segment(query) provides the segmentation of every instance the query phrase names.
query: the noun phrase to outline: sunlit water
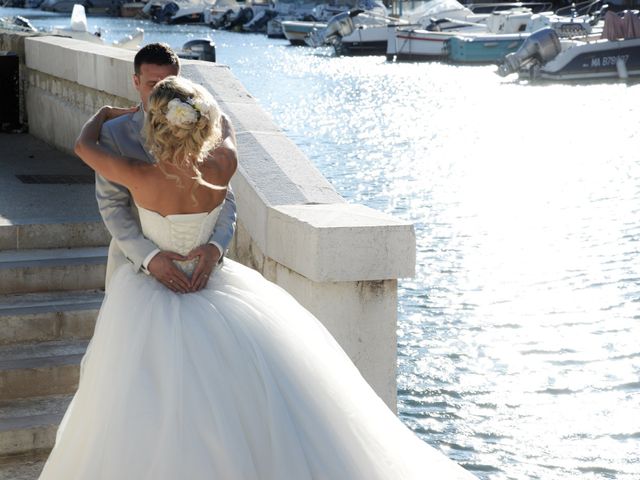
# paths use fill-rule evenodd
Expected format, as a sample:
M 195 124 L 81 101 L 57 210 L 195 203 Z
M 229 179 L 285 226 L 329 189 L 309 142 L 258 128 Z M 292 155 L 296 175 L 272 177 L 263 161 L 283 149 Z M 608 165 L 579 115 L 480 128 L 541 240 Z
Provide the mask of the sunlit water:
M 640 479 L 640 136 L 640 85 L 610 84 L 530 86 L 499 78 L 492 67 L 449 66 L 437 63 L 390 64 L 382 57 L 334 58 L 330 50 L 313 50 L 258 36 L 213 31 L 203 27 L 170 27 L 123 19 L 89 18 L 90 29 L 101 26 L 108 41 L 118 40 L 136 25 L 146 29 L 145 42 L 166 41 L 178 48 L 189 38 L 211 37 L 217 44 L 218 61 L 229 65 L 232 71 L 349 202 L 364 204 L 414 222 L 418 245 L 416 278 L 401 281 L 399 309 L 399 411 L 404 421 L 425 440 L 484 479 Z M 64 16 L 34 19 L 37 26 L 65 25 Z

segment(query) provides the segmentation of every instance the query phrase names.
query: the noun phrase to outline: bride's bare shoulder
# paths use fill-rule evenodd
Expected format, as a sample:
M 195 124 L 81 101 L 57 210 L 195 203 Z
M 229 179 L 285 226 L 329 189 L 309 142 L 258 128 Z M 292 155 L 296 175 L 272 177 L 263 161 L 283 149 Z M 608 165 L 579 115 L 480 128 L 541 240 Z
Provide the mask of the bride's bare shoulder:
M 237 168 L 237 153 L 234 145 L 230 145 L 226 140 L 222 144 L 210 152 L 202 163 L 201 172 L 205 180 L 211 183 L 222 184 L 226 185 L 234 174 Z

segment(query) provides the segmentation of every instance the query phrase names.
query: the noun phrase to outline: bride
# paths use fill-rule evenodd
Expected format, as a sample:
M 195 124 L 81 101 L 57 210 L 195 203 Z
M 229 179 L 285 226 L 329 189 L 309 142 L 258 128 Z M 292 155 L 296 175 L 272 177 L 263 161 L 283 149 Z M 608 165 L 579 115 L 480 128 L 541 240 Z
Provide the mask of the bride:
M 470 479 L 475 477 L 415 436 L 383 403 L 322 324 L 283 290 L 254 271 L 228 259 L 214 272 L 203 290 L 186 294 L 175 293 L 152 278 L 122 266 L 114 274 L 97 321 L 94 334 L 82 362 L 81 381 L 58 429 L 56 441 L 39 480 L 357 480 Z M 220 139 L 220 113 L 211 95 L 196 84 L 180 77 L 169 77 L 157 84 L 151 95 L 145 121 L 145 141 L 157 164 L 142 164 L 107 153 L 96 142 L 103 121 L 132 110 L 103 107 L 84 126 L 75 148 L 83 160 L 104 177 L 127 187 L 139 209 L 143 232 L 162 249 L 181 254 L 180 268 L 189 275 L 198 261 L 190 252 L 208 240 L 225 197 L 225 189 L 236 168 L 235 163 L 210 163 L 204 158 Z

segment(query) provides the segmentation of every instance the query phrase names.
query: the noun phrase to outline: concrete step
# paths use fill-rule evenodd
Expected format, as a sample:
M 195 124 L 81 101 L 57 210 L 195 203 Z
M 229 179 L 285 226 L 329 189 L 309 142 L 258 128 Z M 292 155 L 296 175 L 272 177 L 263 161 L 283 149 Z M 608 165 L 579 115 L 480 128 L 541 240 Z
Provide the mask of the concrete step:
M 0 345 L 4 345 L 25 342 L 40 342 L 75 338 L 82 339 L 89 339 L 93 333 L 98 312 L 104 296 L 104 292 L 96 290 L 88 291 L 73 291 L 51 292 L 6 295 L 0 296 Z
M 89 247 L 85 248 L 59 249 L 11 250 L 0 251 L 0 294 L 26 293 L 48 291 L 100 289 L 104 287 L 104 280 L 106 271 L 107 247 Z
M 89 342 L 83 339 L 11 345 L 0 346 L 0 401 L 49 395 L 73 393 L 77 388 L 78 383 L 80 363 Z
M 0 402 L 0 458 L 11 455 L 20 455 L 49 452 L 53 447 L 57 429 L 68 406 L 73 396 L 71 393 L 67 395 L 58 395 Z
M 85 221 L 69 221 L 61 223 L 52 223 L 40 222 L 35 219 L 26 224 L 16 224 L 0 219 L 0 250 L 15 250 L 89 247 L 108 246 L 111 236 L 101 220 L 94 219 Z
M 4 458 L 0 458 L 0 480 L 37 480 L 44 466 L 48 454 L 41 454 L 21 456 L 12 456 Z

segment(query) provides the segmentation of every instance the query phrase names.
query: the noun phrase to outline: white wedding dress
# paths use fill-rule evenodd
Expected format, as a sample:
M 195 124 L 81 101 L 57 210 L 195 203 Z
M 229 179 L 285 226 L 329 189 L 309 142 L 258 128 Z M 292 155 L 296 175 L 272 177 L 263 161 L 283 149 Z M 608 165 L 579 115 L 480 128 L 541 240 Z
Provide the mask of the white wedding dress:
M 322 324 L 283 290 L 254 271 L 228 259 L 212 275 L 205 290 L 190 294 L 175 294 L 147 275 L 134 273 L 127 264 L 116 271 L 98 317 L 93 338 L 82 361 L 79 387 L 65 414 L 57 433 L 56 442 L 39 480 L 352 480 L 467 479 L 476 478 L 416 437 L 383 403 Z M 143 232 L 161 248 L 184 254 L 208 240 L 221 207 L 209 213 L 164 216 L 139 208 Z M 184 271 L 191 272 L 193 264 L 182 264 Z

